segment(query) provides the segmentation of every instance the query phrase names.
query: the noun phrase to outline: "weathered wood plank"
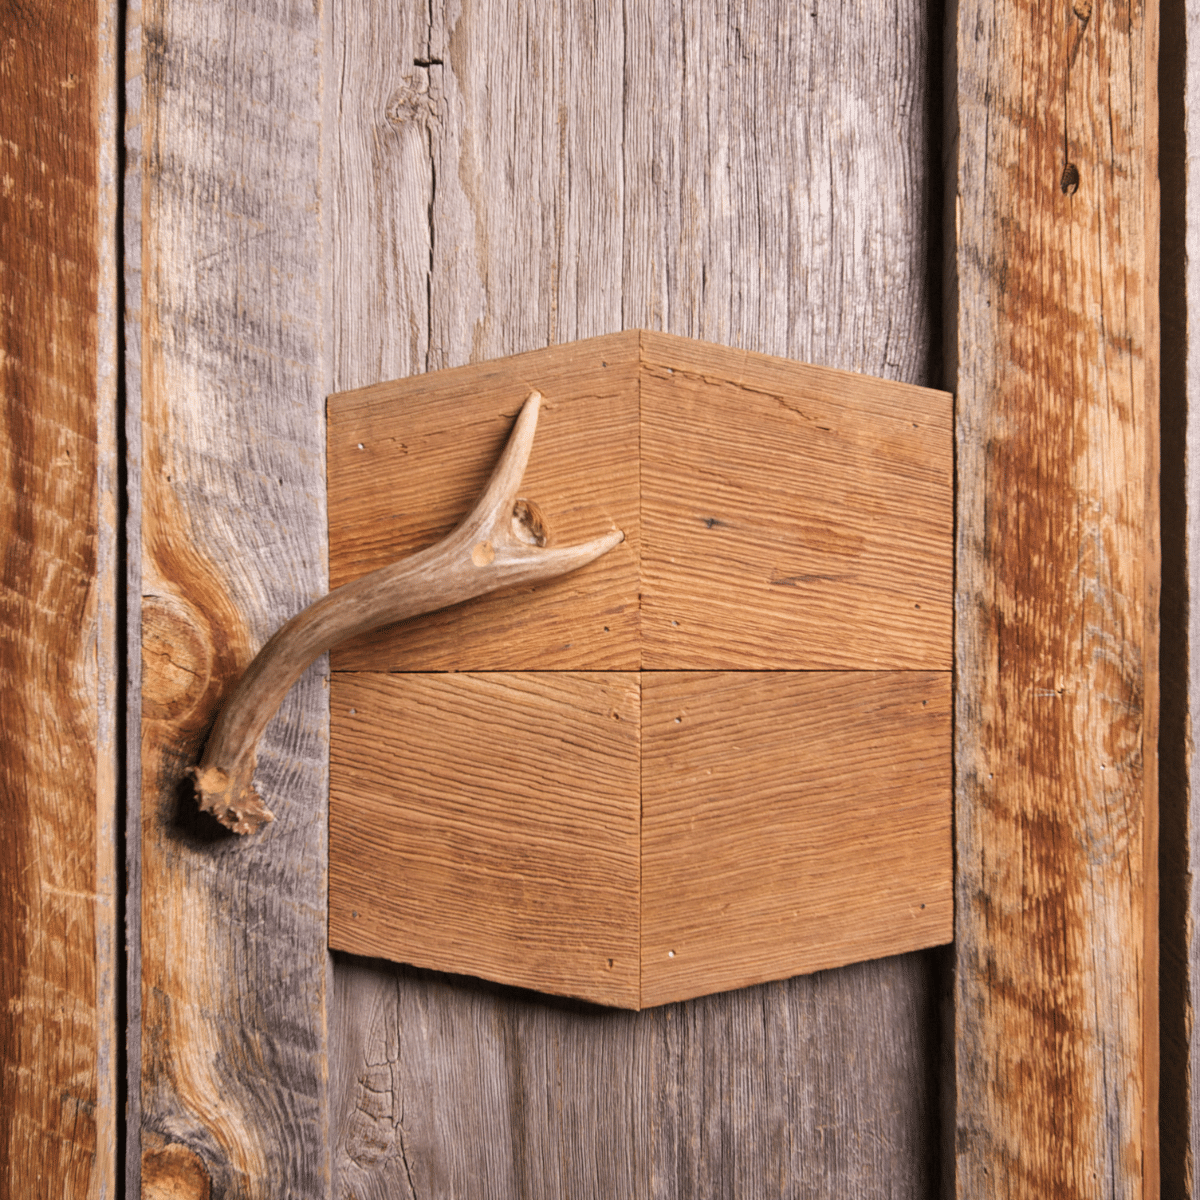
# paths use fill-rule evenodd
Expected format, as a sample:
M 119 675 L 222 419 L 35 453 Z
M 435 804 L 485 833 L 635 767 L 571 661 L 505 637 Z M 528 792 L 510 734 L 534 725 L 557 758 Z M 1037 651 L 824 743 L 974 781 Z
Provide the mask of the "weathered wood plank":
M 133 1056 L 144 1174 L 129 1181 L 153 1194 L 196 1194 L 199 1186 L 230 1197 L 327 1195 L 325 870 L 326 690 L 319 671 L 310 672 L 289 697 L 260 750 L 258 777 L 278 820 L 253 842 L 230 838 L 199 818 L 185 771 L 194 762 L 222 694 L 275 625 L 325 591 L 323 464 L 323 255 L 320 121 L 324 46 L 320 7 L 263 0 L 245 6 L 158 0 L 129 12 L 126 231 L 133 586 L 142 711 L 131 716 L 142 753 L 131 766 L 134 854 L 131 904 L 140 920 L 140 1039 Z
M 1158 610 L 1156 4 L 1054 6 L 960 1 L 956 15 L 957 142 L 952 162 L 957 249 L 949 344 L 958 391 L 957 860 L 957 1147 L 958 1195 L 1157 1196 L 1157 1078 L 1156 839 Z
M 103 2 L 66 9 L 45 3 L 3 5 L 0 57 L 0 548 L 0 977 L 0 1194 L 64 1197 L 109 1197 L 115 1192 L 118 1110 L 116 1000 L 119 975 L 116 856 L 116 376 L 115 7 Z
M 929 12 L 919 3 L 845 10 L 779 4 L 491 5 L 434 4 L 424 61 L 430 63 L 429 193 L 403 212 L 390 200 L 367 217 L 356 242 L 335 257 L 335 276 L 364 269 L 352 261 L 385 230 L 429 228 L 432 263 L 427 286 L 389 294 L 388 329 L 410 329 L 427 313 L 430 367 L 456 366 L 638 325 L 927 385 L 936 381 L 929 268 L 932 103 Z M 566 1005 L 358 959 L 337 961 L 338 1016 L 331 1065 L 337 1194 L 493 1196 L 807 1194 L 851 1197 L 930 1194 L 936 1185 L 934 1055 L 939 1006 L 931 956 L 918 953 L 632 1016 Z M 338 60 L 339 147 L 367 144 L 360 125 L 383 118 L 368 100 L 378 89 L 365 45 Z M 356 366 L 385 334 L 335 307 L 334 340 L 364 349 L 337 361 L 336 389 L 375 382 Z M 378 0 L 343 0 L 334 8 L 335 45 L 349 45 L 354 30 L 397 17 Z M 360 150 L 348 172 L 377 194 L 395 163 L 375 165 Z

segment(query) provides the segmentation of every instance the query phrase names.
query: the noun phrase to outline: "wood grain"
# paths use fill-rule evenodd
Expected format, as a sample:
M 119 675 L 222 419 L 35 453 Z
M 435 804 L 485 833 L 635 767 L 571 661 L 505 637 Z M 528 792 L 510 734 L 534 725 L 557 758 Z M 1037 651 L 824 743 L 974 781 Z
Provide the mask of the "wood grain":
M 946 394 L 650 333 L 643 337 L 641 384 L 641 497 L 644 525 L 641 570 L 643 665 L 650 669 L 878 669 L 949 670 L 951 660 L 952 538 L 953 520 L 951 398 Z
M 956 238 L 951 344 L 958 393 L 957 862 L 956 986 L 958 1195 L 1157 1196 L 1157 993 L 1156 782 L 1158 610 L 1156 36 L 1157 6 L 960 5 L 956 14 L 957 141 L 952 159 Z
M 330 934 L 331 947 L 627 1007 L 638 1007 L 640 993 L 639 910 L 640 840 L 640 690 L 638 673 L 539 672 L 424 675 L 338 672 L 331 683 Z
M 140 753 L 131 760 L 131 909 L 140 926 L 133 939 L 132 970 L 140 976 L 131 1087 L 139 1111 L 127 1188 L 233 1197 L 318 1196 L 328 1191 L 326 1076 L 325 820 L 327 692 L 319 671 L 306 675 L 265 734 L 257 777 L 278 820 L 252 844 L 228 837 L 198 814 L 184 771 L 195 762 L 221 697 L 260 643 L 286 618 L 325 591 L 322 414 L 325 395 L 321 210 L 322 25 L 319 9 L 156 1 L 129 12 L 126 268 L 132 583 L 133 681 L 144 703 L 131 718 Z
M 515 408 L 533 387 L 550 396 L 523 489 L 540 503 L 559 542 L 570 543 L 618 525 L 627 535 L 622 547 L 581 573 L 477 601 L 357 638 L 332 656 L 334 670 L 731 668 L 949 669 L 951 648 L 952 474 L 949 395 L 650 332 L 633 331 L 336 395 L 328 401 L 331 578 L 340 585 L 433 544 L 461 520 L 488 478 Z M 642 544 L 643 508 L 652 537 Z
M 688 672 L 333 673 L 330 820 L 330 943 L 333 948 L 636 1009 L 944 943 L 951 937 L 949 672 Z
M 378 325 L 359 325 L 346 307 L 334 305 L 334 338 L 355 354 L 339 361 L 333 391 L 374 381 L 344 363 L 370 362 L 376 344 L 428 315 L 430 368 L 453 367 L 630 327 L 646 327 L 914 383 L 933 383 L 937 354 L 929 261 L 935 120 L 929 55 L 933 16 L 918 3 L 840 10 L 826 5 L 653 3 L 625 7 L 463 2 L 431 8 L 342 0 L 331 11 L 337 46 L 405 11 L 430 15 L 426 59 L 439 119 L 429 127 L 430 187 L 409 209 L 372 180 L 378 205 L 334 258 L 335 279 L 360 271 L 361 247 L 424 220 L 432 236 L 431 274 L 403 294 L 393 293 Z M 937 1186 L 936 1089 L 929 1065 L 938 1041 L 938 993 L 932 957 L 918 953 L 639 1014 L 581 1014 L 523 994 L 340 956 L 334 965 L 339 1012 L 331 1038 L 331 1091 L 354 1099 L 334 1112 L 337 1196 L 422 1194 L 511 1196 L 777 1194 L 852 1197 L 931 1194 Z M 382 119 L 370 102 L 383 53 L 364 43 L 336 63 L 337 148 L 366 144 L 352 124 Z M 362 189 L 380 167 L 360 153 L 345 168 Z
M 3 6 L 0 57 L 0 547 L 0 983 L 0 1195 L 111 1197 L 116 1186 L 117 1064 L 116 704 L 115 253 L 115 10 L 105 3 L 71 8 L 37 3 Z
M 520 493 L 539 504 L 555 544 L 567 545 L 601 536 L 615 527 L 626 533 L 624 542 L 585 569 L 557 579 L 491 595 L 351 640 L 331 656 L 334 670 L 401 670 L 636 669 L 640 664 L 638 565 L 640 557 L 638 335 L 633 332 L 329 397 L 328 458 L 331 581 L 335 587 L 438 541 L 466 515 L 487 483 L 518 409 L 532 389 L 543 393 L 542 413 Z
M 950 792 L 950 681 L 948 672 L 645 672 L 642 674 L 642 1005 L 653 1005 L 935 945 L 952 939 Z

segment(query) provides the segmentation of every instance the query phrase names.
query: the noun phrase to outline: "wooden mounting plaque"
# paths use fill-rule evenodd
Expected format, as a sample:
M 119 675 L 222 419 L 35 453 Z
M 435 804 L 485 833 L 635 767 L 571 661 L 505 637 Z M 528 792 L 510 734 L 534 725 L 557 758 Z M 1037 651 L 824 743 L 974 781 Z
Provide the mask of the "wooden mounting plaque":
M 535 387 L 546 398 L 522 493 L 539 502 L 555 540 L 578 541 L 619 526 L 626 542 L 585 569 L 542 585 L 495 594 L 348 642 L 331 656 L 330 946 L 634 1009 L 945 942 L 952 938 L 951 791 L 952 424 L 949 395 L 637 330 L 330 397 L 328 429 L 330 568 L 334 586 L 435 542 L 466 514 L 490 472 L 522 400 Z

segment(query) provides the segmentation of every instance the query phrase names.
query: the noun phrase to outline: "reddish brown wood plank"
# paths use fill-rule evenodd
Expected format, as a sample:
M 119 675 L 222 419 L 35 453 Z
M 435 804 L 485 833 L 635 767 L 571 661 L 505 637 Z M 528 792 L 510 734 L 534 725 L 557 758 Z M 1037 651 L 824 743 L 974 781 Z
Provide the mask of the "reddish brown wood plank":
M 543 672 L 427 674 L 338 673 L 333 677 L 330 819 L 330 941 L 331 947 L 627 1007 L 639 1003 L 640 736 L 638 673 Z
M 114 583 L 113 262 L 113 14 L 103 5 L 69 7 L 39 2 L 3 5 L 0 53 L 0 833 L 0 1165 L 0 1195 L 95 1198 L 114 1194 L 116 1137 L 115 1066 L 115 935 Z
M 943 943 L 952 937 L 950 814 L 950 681 L 948 672 L 696 672 L 643 673 L 642 1004 L 648 1006 Z
M 1156 741 L 1157 737 L 1157 354 L 1156 3 L 983 4 L 961 0 L 952 27 L 958 115 L 952 186 L 957 247 L 949 345 L 958 394 L 957 857 L 957 1167 L 959 1196 L 1152 1197 L 1157 1195 Z

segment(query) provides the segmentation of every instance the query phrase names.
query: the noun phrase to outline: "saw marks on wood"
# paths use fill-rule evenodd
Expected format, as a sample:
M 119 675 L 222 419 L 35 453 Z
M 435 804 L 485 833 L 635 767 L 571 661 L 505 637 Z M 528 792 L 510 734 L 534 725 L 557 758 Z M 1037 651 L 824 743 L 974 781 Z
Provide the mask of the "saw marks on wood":
M 488 481 L 523 401 L 535 387 L 545 397 L 521 494 L 537 502 L 556 544 L 584 542 L 619 527 L 626 541 L 580 572 L 472 601 L 357 638 L 335 652 L 337 670 L 552 669 L 632 670 L 639 666 L 638 342 L 636 332 L 331 396 L 328 428 L 331 585 L 336 586 L 438 541 L 468 513 Z
M 521 401 L 536 387 L 546 400 L 523 490 L 546 513 L 554 539 L 565 544 L 621 527 L 624 544 L 578 573 L 529 588 L 496 594 L 357 639 L 333 654 L 339 670 L 686 669 L 950 669 L 952 529 L 951 401 L 945 393 L 633 329 L 623 333 L 337 395 L 329 399 L 330 574 L 336 586 L 433 543 L 468 512 L 493 467 Z
M 998 4 L 962 3 L 956 13 L 957 140 L 951 165 L 957 239 L 948 349 L 958 375 L 958 622 L 956 628 L 956 1175 L 959 1196 L 1010 1195 L 1154 1199 L 1158 1194 L 1157 738 L 1159 582 L 1157 12 L 1156 4 L 1050 6 L 1007 0 Z
M 503 674 L 335 674 L 332 684 L 330 942 L 332 947 L 628 1007 L 638 1007 L 639 677 L 637 673 L 522 672 Z
M 332 685 L 330 944 L 335 948 L 629 1008 L 659 1004 L 945 942 L 951 938 L 949 675 L 944 672 L 523 672 L 497 674 L 335 673 Z
M 945 672 L 645 672 L 643 678 L 642 1005 L 652 1005 L 937 944 L 952 938 L 949 733 L 950 683 Z
M 331 783 L 331 944 L 336 948 L 635 1009 L 940 943 L 951 937 L 949 693 L 952 519 L 949 395 L 637 330 L 331 397 L 329 404 L 331 558 L 336 582 L 402 558 L 443 535 L 470 509 L 529 390 L 547 397 L 548 427 L 539 429 L 525 490 L 566 541 L 594 537 L 619 520 L 630 535 L 616 551 L 561 580 L 490 596 L 359 639 L 333 655 L 335 747 Z M 625 873 L 604 870 L 605 893 L 590 879 L 609 851 L 608 801 L 628 819 Z M 623 681 L 628 703 L 612 704 L 595 690 Z M 591 757 L 598 734 L 625 756 Z M 563 665 L 605 671 L 564 675 Z
M 944 393 L 643 332 L 641 386 L 643 666 L 656 669 L 873 668 L 948 670 L 951 664 L 952 514 L 951 406 Z

